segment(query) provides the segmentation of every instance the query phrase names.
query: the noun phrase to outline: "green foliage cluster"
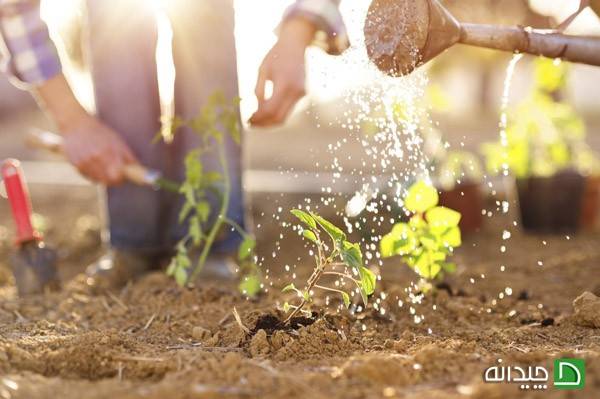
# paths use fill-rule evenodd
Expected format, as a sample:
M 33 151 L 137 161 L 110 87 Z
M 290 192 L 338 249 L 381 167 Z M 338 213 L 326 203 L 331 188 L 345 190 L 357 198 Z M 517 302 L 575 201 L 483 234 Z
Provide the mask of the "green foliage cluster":
M 426 280 L 432 280 L 441 276 L 443 272 L 453 273 L 456 269 L 455 264 L 448 262 L 447 258 L 452 254 L 455 248 L 461 245 L 461 233 L 458 225 L 461 217 L 460 213 L 448 208 L 437 205 L 439 200 L 437 190 L 423 181 L 419 181 L 410 188 L 404 200 L 404 207 L 413 214 L 408 223 L 398 223 L 393 227 L 392 231 L 383 237 L 380 243 L 380 252 L 383 257 L 401 256 L 402 260 L 422 278 Z
M 240 131 L 238 111 L 239 99 L 228 101 L 221 93 L 214 93 L 195 118 L 186 121 L 176 117 L 172 122 L 172 128 L 175 133 L 181 126 L 188 126 L 200 139 L 200 145 L 185 156 L 185 179 L 180 188 L 180 192 L 186 199 L 179 216 L 179 223 L 187 223 L 188 233 L 176 246 L 177 251 L 167 270 L 167 274 L 174 277 L 179 285 L 184 286 L 193 281 L 203 268 L 212 247 L 220 232 L 225 228 L 234 229 L 242 236 L 243 240 L 239 247 L 237 260 L 241 276 L 240 291 L 252 296 L 260 291 L 260 272 L 254 260 L 255 239 L 234 221 L 226 217 L 230 201 L 231 185 L 224 145 L 224 141 L 228 134 L 236 143 L 240 144 Z M 203 155 L 210 152 L 218 154 L 220 172 L 215 170 L 206 170 L 202 162 Z M 219 209 L 212 209 L 209 195 L 218 198 Z M 190 254 L 198 255 L 197 261 L 193 264 Z
M 304 307 L 312 301 L 313 290 L 318 289 L 333 292 L 340 295 L 345 306 L 349 308 L 351 301 L 349 292 L 342 289 L 345 281 L 351 282 L 358 290 L 366 307 L 369 295 L 373 294 L 376 284 L 376 275 L 364 265 L 361 251 L 359 245 L 348 241 L 345 233 L 332 223 L 315 213 L 295 209 L 290 212 L 302 223 L 302 236 L 316 246 L 317 252 L 315 258 L 315 267 L 304 288 L 299 290 L 294 284 L 290 284 L 283 289 L 284 292 L 292 291 L 297 293 L 299 300 L 297 304 L 284 303 L 284 311 L 290 312 L 284 323 L 288 322 L 300 312 L 305 312 Z M 319 284 L 321 278 L 328 275 L 334 276 L 343 282 L 336 288 L 330 287 Z M 322 233 L 326 233 L 329 237 L 331 242 L 330 247 L 322 238 Z
M 532 176 L 550 176 L 562 170 L 572 168 L 587 174 L 598 171 L 598 160 L 585 142 L 585 125 L 572 106 L 565 102 L 559 101 L 555 98 L 565 89 L 568 75 L 568 65 L 564 62 L 556 62 L 548 59 L 540 58 L 535 61 L 535 76 L 533 89 L 530 95 L 508 113 L 505 145 L 501 142 L 484 144 L 482 149 L 485 156 L 488 171 L 498 174 L 507 168 L 518 178 L 526 178 Z

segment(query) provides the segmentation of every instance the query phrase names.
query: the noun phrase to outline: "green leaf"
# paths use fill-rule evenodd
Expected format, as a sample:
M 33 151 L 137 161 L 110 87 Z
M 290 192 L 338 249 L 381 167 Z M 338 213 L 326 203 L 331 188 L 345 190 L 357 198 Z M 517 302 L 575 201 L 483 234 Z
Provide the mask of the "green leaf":
M 350 299 L 349 295 L 345 292 L 341 292 L 341 294 L 343 301 L 345 307 L 348 308 L 350 307 Z
M 203 223 L 207 221 L 210 213 L 210 204 L 206 201 L 200 201 L 196 206 L 196 213 L 198 216 L 199 220 Z
M 293 291 L 297 291 L 297 289 L 293 283 L 291 283 L 283 288 L 282 291 L 283 293 Z
M 290 210 L 292 214 L 310 228 L 314 229 L 318 228 L 315 221 L 311 215 L 301 210 L 297 209 Z
M 373 294 L 375 290 L 376 282 L 376 276 L 372 271 L 365 267 L 359 267 L 358 270 L 360 279 L 359 282 L 359 286 L 361 297 L 365 306 L 367 306 L 368 302 L 368 296 Z
M 177 262 L 175 256 L 170 262 L 168 267 L 166 271 L 166 275 L 169 276 L 173 276 L 177 268 Z
M 420 276 L 427 279 L 434 279 L 438 275 L 442 268 L 441 268 L 440 264 L 436 263 L 432 263 L 425 261 L 417 262 L 415 269 Z M 421 257 L 426 259 L 426 256 Z
M 203 166 L 200 160 L 199 155 L 199 151 L 193 150 L 188 153 L 185 158 L 186 181 L 190 183 L 194 188 L 198 185 L 202 177 L 203 170 Z
M 313 242 L 316 243 L 318 242 L 316 235 L 310 230 L 305 229 L 302 233 L 303 236 Z
M 283 306 L 283 310 L 286 314 L 287 313 L 290 311 L 291 307 L 291 305 L 287 302 L 285 302 Z
M 315 213 L 311 213 L 311 215 L 316 222 L 325 230 L 335 243 L 339 243 L 346 240 L 346 234 L 340 229 L 330 222 Z
M 394 247 L 396 240 L 396 238 L 391 233 L 382 237 L 381 241 L 380 242 L 380 253 L 383 258 L 391 257 L 395 255 Z
M 175 279 L 178 285 L 182 287 L 186 286 L 188 275 L 185 268 L 181 267 L 178 267 L 175 271 Z
M 445 252 L 441 251 L 432 251 L 429 256 L 430 256 L 431 261 L 436 262 L 441 261 L 445 261 L 447 255 Z
M 302 296 L 307 302 L 311 300 L 311 297 L 309 292 L 308 291 L 305 291 L 301 292 Z
M 383 237 L 380 243 L 380 252 L 383 258 L 399 255 L 405 255 L 413 251 L 418 244 L 415 233 L 410 226 L 405 223 L 398 223 L 393 227 L 392 231 Z
M 190 202 L 186 201 L 183 206 L 179 214 L 179 223 L 183 223 L 184 221 L 189 215 L 194 208 L 193 204 Z
M 251 275 L 243 278 L 238 287 L 239 291 L 243 294 L 245 294 L 252 297 L 257 295 L 260 291 L 261 287 L 260 288 L 261 282 L 259 277 L 255 275 Z
M 406 209 L 414 213 L 422 213 L 437 205 L 439 199 L 438 194 L 436 189 L 423 181 L 419 181 L 410 188 L 404 202 Z
M 193 185 L 189 182 L 184 182 L 181 186 L 179 190 L 180 193 L 184 195 L 186 202 L 190 204 L 191 207 L 195 206 L 196 202 L 195 189 Z
M 344 241 L 342 245 L 341 252 L 341 256 L 344 263 L 349 266 L 353 268 L 360 269 L 363 265 L 362 259 L 362 255 L 360 250 L 360 246 L 358 244 L 354 244 L 347 241 Z
M 462 243 L 461 237 L 461 233 L 459 227 L 450 227 L 442 236 L 442 240 L 444 244 L 445 245 L 452 248 L 456 248 L 460 246 Z
M 431 227 L 455 227 L 459 224 L 461 217 L 460 213 L 449 208 L 438 206 L 431 209 L 426 212 L 426 218 Z
M 252 254 L 254 249 L 256 245 L 256 242 L 254 238 L 250 236 L 246 236 L 240 245 L 238 249 L 238 261 L 242 261 L 246 259 Z
M 201 224 L 199 219 L 198 216 L 194 216 L 190 218 L 189 225 L 189 231 L 191 238 L 192 236 L 193 243 L 195 246 L 199 245 L 203 237 L 203 233 L 201 228 Z
M 208 172 L 204 174 L 203 179 L 203 183 L 207 186 L 223 180 L 223 176 L 218 172 Z
M 419 241 L 423 247 L 429 250 L 433 250 L 437 249 L 438 245 L 438 240 L 437 242 L 436 236 L 428 232 L 423 232 L 419 239 Z

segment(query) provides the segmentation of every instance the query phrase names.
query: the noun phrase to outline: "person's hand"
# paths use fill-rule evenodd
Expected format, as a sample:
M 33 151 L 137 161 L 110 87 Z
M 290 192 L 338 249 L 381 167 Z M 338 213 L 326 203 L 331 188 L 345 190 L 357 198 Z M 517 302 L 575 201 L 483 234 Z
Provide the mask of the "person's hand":
M 118 185 L 124 181 L 124 166 L 133 163 L 137 163 L 135 156 L 118 134 L 91 115 L 85 114 L 80 120 L 62 131 L 64 138 L 64 150 L 69 161 L 85 176 L 93 181 L 109 186 Z
M 259 70 L 259 74 L 255 92 L 258 100 L 258 109 L 250 119 L 251 125 L 263 127 L 277 125 L 283 123 L 290 113 L 295 105 L 305 94 L 305 51 L 314 38 L 316 29 L 309 21 L 299 18 L 288 21 L 282 26 L 278 41 L 266 56 Z M 265 87 L 269 80 L 272 84 L 272 95 L 269 99 L 265 97 Z
M 117 133 L 86 112 L 75 97 L 63 75 L 60 74 L 35 87 L 34 94 L 59 127 L 60 132 L 64 137 L 64 150 L 68 159 L 83 175 L 96 182 L 109 186 L 121 183 L 124 179 L 124 166 L 131 163 L 137 163 L 135 156 Z

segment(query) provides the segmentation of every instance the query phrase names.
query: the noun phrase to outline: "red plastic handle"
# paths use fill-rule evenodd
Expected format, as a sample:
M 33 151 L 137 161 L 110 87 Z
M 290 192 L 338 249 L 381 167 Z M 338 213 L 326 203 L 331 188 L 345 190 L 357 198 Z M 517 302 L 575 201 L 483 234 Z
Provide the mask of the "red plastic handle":
M 30 199 L 19 161 L 14 159 L 8 159 L 2 162 L 1 171 L 2 176 L 12 211 L 13 218 L 15 222 L 17 236 L 16 240 L 17 244 L 21 244 L 42 238 L 34 229 L 31 222 L 31 215 L 32 211 Z

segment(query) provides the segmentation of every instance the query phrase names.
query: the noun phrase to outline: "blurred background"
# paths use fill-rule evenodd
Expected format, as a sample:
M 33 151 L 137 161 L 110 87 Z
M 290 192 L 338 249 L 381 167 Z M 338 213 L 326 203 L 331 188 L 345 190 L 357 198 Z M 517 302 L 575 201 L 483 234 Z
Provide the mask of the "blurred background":
M 245 186 L 257 225 L 271 223 L 279 205 L 289 206 L 310 195 L 319 196 L 329 186 L 336 171 L 373 169 L 369 173 L 380 174 L 377 165 L 371 167 L 357 129 L 349 130 L 348 110 L 359 106 L 348 99 L 354 93 L 379 85 L 395 86 L 395 91 L 422 89 L 430 122 L 451 148 L 471 150 L 479 159 L 481 143 L 498 140 L 501 97 L 510 54 L 460 46 L 456 46 L 410 77 L 392 80 L 374 73 L 361 46 L 363 23 L 369 0 L 343 0 L 341 7 L 354 48 L 341 57 L 328 56 L 318 49 L 311 49 L 308 54 L 308 94 L 285 126 L 272 130 L 247 130 L 244 149 L 246 159 Z M 94 256 L 92 249 L 99 244 L 98 232 L 101 225 L 101 199 L 96 188 L 77 175 L 71 167 L 56 157 L 26 148 L 23 137 L 32 128 L 55 129 L 39 110 L 30 95 L 13 87 L 4 76 L 0 76 L 0 158 L 13 157 L 23 160 L 26 174 L 30 182 L 34 206 L 38 212 L 47 216 L 48 228 L 56 230 L 55 241 L 70 241 L 66 256 Z M 253 92 L 259 63 L 276 39 L 274 31 L 289 0 L 236 0 L 236 31 L 243 121 L 247 119 L 257 106 Z M 553 27 L 577 9 L 579 2 L 572 0 L 446 0 L 442 1 L 461 22 L 521 25 L 543 28 Z M 64 0 L 59 3 L 46 0 L 42 11 L 58 46 L 69 78 L 81 101 L 92 111 L 94 106 L 85 58 L 85 31 L 82 0 Z M 593 150 L 600 150 L 600 68 L 572 64 L 560 94 L 561 100 L 571 104 L 584 124 L 588 142 Z M 170 57 L 170 27 L 161 12 L 161 0 L 148 1 L 149 7 L 155 7 L 161 32 L 157 48 L 162 102 L 167 113 L 172 96 L 173 70 Z M 526 57 L 517 65 L 509 103 L 517 103 L 531 92 L 534 79 L 533 57 Z M 590 10 L 585 10 L 567 31 L 575 34 L 600 35 L 600 19 Z M 8 246 L 11 227 L 5 201 L 0 201 L 0 238 Z M 349 195 L 361 189 L 364 178 L 349 180 L 333 189 Z

